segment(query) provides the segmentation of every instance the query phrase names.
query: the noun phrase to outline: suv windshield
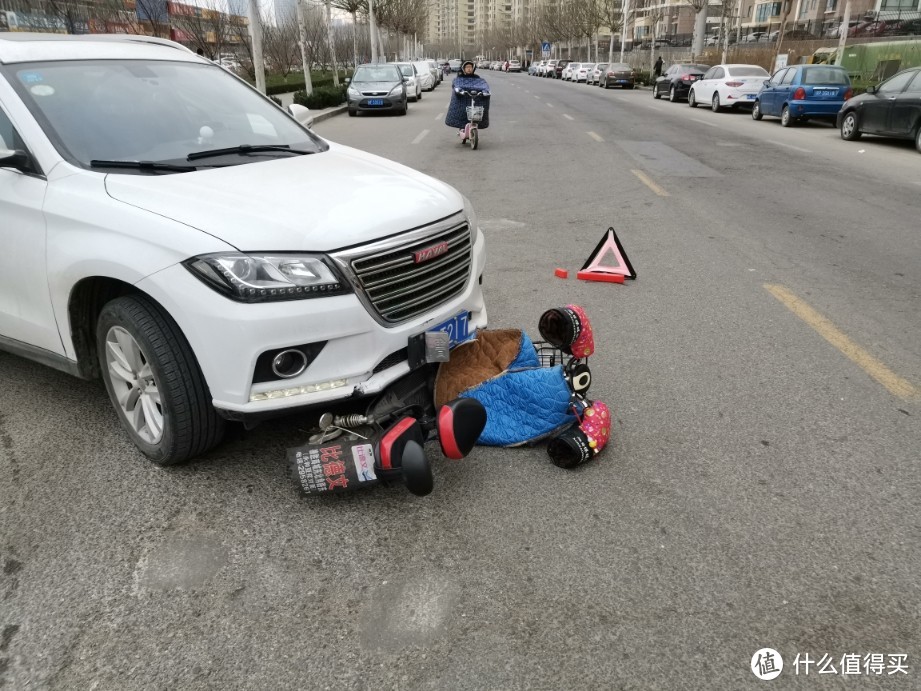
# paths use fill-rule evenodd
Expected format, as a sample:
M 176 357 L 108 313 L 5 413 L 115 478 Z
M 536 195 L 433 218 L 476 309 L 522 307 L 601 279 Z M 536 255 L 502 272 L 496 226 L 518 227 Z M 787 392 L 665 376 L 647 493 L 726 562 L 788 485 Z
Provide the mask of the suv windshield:
M 188 155 L 200 151 L 243 146 L 283 146 L 310 153 L 326 150 L 327 145 L 298 125 L 291 117 L 218 66 L 187 62 L 106 60 L 17 64 L 5 74 L 62 155 L 76 165 L 89 168 L 92 160 L 163 162 L 186 162 Z M 242 153 L 220 164 L 253 162 L 252 154 Z

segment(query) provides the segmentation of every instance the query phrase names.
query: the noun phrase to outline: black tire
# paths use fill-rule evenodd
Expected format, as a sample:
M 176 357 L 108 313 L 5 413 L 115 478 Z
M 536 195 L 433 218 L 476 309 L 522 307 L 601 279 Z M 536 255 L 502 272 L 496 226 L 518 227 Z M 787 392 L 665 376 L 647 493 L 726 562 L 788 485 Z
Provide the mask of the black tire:
M 407 114 L 408 110 L 408 102 L 404 102 L 403 107 L 399 110 L 397 111 L 397 115 L 400 116 L 404 116 Z
M 694 91 L 695 90 L 691 89 L 688 95 L 688 105 L 692 108 L 696 108 L 698 104 L 697 103 Z
M 659 99 L 661 98 L 661 94 L 659 93 L 657 85 L 653 85 L 653 95 L 654 99 Z
M 859 129 L 859 121 L 855 111 L 850 111 L 843 118 L 840 130 L 841 138 L 847 141 L 855 141 L 861 137 L 861 133 Z
M 607 79 L 605 79 L 604 86 L 604 87 L 606 90 L 609 89 L 609 83 Z
M 711 110 L 715 113 L 720 112 L 721 108 L 720 100 L 718 93 L 714 93 L 711 103 Z
M 780 121 L 782 127 L 792 127 L 796 121 L 794 117 L 790 114 L 789 107 L 785 105 L 782 110 Z
M 470 144 L 472 149 L 475 150 L 478 148 L 478 130 L 474 128 L 475 129 L 471 129 L 470 136 Z
M 758 121 L 762 120 L 763 116 L 760 106 L 760 101 L 756 100 L 753 105 L 752 112 L 752 116 L 753 120 Z
M 223 439 L 225 422 L 214 409 L 209 389 L 192 350 L 177 324 L 162 308 L 146 296 L 132 295 L 115 299 L 104 306 L 97 321 L 96 340 L 102 375 L 109 396 L 128 435 L 143 454 L 154 463 L 164 466 L 180 463 L 211 449 Z M 162 414 L 162 434 L 152 443 L 142 438 L 129 421 L 120 404 L 107 361 L 106 342 L 110 332 L 117 327 L 133 337 L 152 375 L 152 381 L 159 393 L 160 403 L 156 406 Z
M 675 87 L 672 85 L 669 90 L 669 101 L 673 103 L 677 102 L 679 100 L 678 99 Z
M 348 109 L 348 114 L 350 117 L 354 117 L 357 115 L 357 111 L 354 109 Z
M 921 153 L 921 125 L 919 125 L 916 134 L 915 141 L 916 145 L 916 149 Z
M 423 100 L 422 99 L 422 92 L 419 93 L 416 100 L 419 101 Z

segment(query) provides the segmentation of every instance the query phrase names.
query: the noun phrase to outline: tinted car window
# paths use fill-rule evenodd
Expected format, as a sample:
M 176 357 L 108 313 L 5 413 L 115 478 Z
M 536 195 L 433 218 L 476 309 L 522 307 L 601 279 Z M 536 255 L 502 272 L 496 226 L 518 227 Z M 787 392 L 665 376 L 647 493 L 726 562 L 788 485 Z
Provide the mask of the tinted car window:
M 16 148 L 14 141 L 14 130 L 12 124 L 3 111 L 0 109 L 0 149 L 4 149 L 11 150 Z
M 725 70 L 717 66 L 712 73 L 709 78 L 712 79 L 722 79 L 725 74 Z
M 881 84 L 878 89 L 878 93 L 899 93 L 906 87 L 911 79 L 915 76 L 916 72 L 912 71 L 908 71 L 896 75 Z
M 801 83 L 805 85 L 849 85 L 849 80 L 845 71 L 841 69 L 835 69 L 831 67 L 823 66 L 821 67 L 814 67 L 804 68 Z
M 796 77 L 796 69 L 789 69 L 785 74 L 782 79 L 780 83 L 783 85 L 791 85 Z
M 736 67 L 732 67 L 730 71 L 733 77 L 757 77 L 762 76 L 766 78 L 769 77 L 769 73 L 763 68 L 756 66 L 738 66 Z
M 916 93 L 921 92 L 921 71 L 917 71 L 914 78 L 911 82 L 906 90 L 907 92 Z
M 788 71 L 787 69 L 781 69 L 774 73 L 774 74 L 770 79 L 772 86 L 775 86 L 781 84 L 783 79 L 786 75 Z
M 610 66 L 611 71 L 628 71 L 631 69 L 629 65 L 625 63 L 615 63 Z

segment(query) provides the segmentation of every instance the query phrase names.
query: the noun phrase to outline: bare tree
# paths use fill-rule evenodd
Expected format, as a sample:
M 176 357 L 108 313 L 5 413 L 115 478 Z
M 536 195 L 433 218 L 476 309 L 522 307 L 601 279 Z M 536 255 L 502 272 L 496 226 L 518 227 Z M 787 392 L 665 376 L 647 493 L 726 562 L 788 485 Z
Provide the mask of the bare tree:
M 696 59 L 703 51 L 706 31 L 706 22 L 708 11 L 708 0 L 685 0 L 686 4 L 694 10 L 695 14 L 695 21 L 692 48 L 692 59 Z
M 609 45 L 608 62 L 610 63 L 614 62 L 614 43 L 615 35 L 620 33 L 624 23 L 624 5 L 623 0 L 601 0 L 599 4 L 599 13 L 601 20 L 601 24 L 608 27 L 611 32 Z
M 263 48 L 266 59 L 271 70 L 280 74 L 286 78 L 298 62 L 300 57 L 297 39 L 297 32 L 296 17 L 285 16 L 274 26 L 268 25 L 264 26 L 263 41 Z
M 45 15 L 54 22 L 59 22 L 65 32 L 69 34 L 86 33 L 88 28 L 88 23 L 91 13 L 91 9 L 87 3 L 81 0 L 45 0 Z M 42 30 L 34 25 L 31 29 Z
M 178 11 L 172 17 L 174 26 L 183 32 L 185 40 L 196 50 L 201 50 L 204 55 L 213 61 L 223 53 L 232 24 L 230 18 L 218 0 L 206 0 L 200 6 L 196 6 L 174 3 L 172 7 Z
M 358 13 L 366 8 L 366 3 L 361 0 L 332 0 L 332 7 L 350 13 L 352 20 L 352 42 L 353 64 L 358 65 Z
M 166 0 L 136 0 L 136 15 L 144 29 L 143 33 L 149 33 L 153 36 L 167 38 L 170 36 L 170 30 L 171 24 Z M 120 0 L 113 0 L 114 3 Z

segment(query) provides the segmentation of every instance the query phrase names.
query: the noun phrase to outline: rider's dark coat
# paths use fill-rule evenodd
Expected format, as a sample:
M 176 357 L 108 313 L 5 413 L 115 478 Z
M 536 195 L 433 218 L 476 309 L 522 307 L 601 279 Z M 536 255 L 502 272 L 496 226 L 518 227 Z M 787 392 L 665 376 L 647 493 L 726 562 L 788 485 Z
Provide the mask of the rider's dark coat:
M 489 91 L 489 86 L 487 82 L 475 74 L 470 76 L 459 74 L 454 80 L 452 86 L 452 96 L 450 104 L 445 120 L 446 125 L 455 128 L 463 128 L 467 122 L 466 108 L 470 103 L 470 97 L 457 94 L 456 90 L 472 89 Z M 483 120 L 477 125 L 481 130 L 489 126 L 489 97 L 478 97 L 475 104 L 484 106 Z

